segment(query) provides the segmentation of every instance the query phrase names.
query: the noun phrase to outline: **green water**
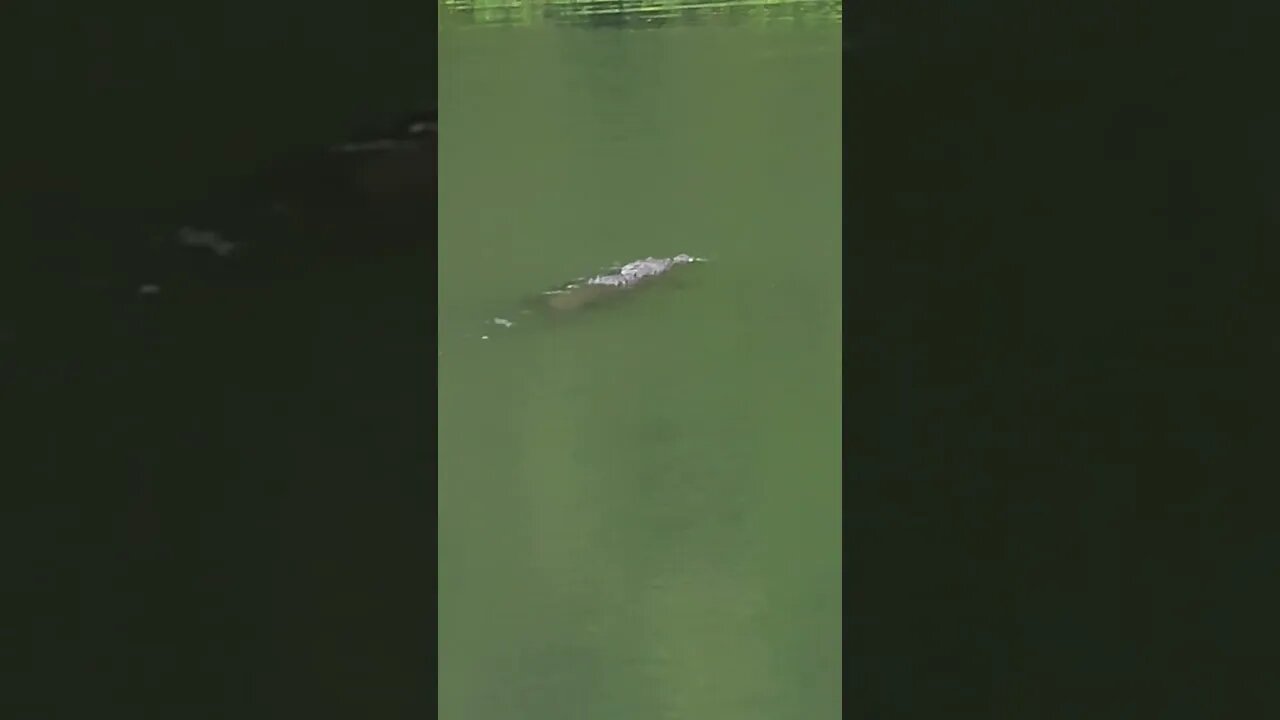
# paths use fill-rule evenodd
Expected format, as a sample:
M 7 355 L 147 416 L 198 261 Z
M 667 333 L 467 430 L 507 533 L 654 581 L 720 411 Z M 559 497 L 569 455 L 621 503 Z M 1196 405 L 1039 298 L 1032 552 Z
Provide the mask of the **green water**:
M 461 28 L 444 26 L 440 35 L 439 460 L 439 708 L 444 720 L 834 718 L 840 714 L 841 268 L 839 28 L 667 28 L 651 31 L 532 28 Z M 709 258 L 674 283 L 657 284 L 620 303 L 547 324 L 513 314 L 527 295 L 617 261 L 683 252 Z M 517 321 L 510 329 L 491 324 L 495 316 Z

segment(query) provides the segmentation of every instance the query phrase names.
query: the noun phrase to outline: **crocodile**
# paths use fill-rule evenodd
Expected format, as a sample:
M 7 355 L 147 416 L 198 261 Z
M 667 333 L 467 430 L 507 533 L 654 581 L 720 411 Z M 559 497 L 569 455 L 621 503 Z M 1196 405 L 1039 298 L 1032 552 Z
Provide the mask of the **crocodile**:
M 515 311 L 520 315 L 532 318 L 539 316 L 552 318 L 572 314 L 618 298 L 635 288 L 648 285 L 677 266 L 706 261 L 684 253 L 669 258 L 648 257 L 625 264 L 616 264 L 600 274 L 582 277 L 548 290 L 526 297 Z M 503 317 L 495 317 L 489 323 L 508 328 L 517 324 Z
M 648 257 L 625 264 L 615 265 L 600 274 L 579 278 L 527 298 L 517 312 L 524 316 L 534 316 L 557 317 L 575 314 L 579 311 L 594 307 L 606 301 L 617 299 L 635 288 L 649 285 L 657 278 L 664 275 L 677 266 L 707 261 L 684 253 L 667 258 Z M 489 323 L 506 328 L 512 328 L 517 323 L 502 317 L 495 317 Z M 483 335 L 481 339 L 489 339 L 489 335 Z
M 540 294 L 543 304 L 554 311 L 571 311 L 593 306 L 631 289 L 648 284 L 654 279 L 681 265 L 704 261 L 684 253 L 668 258 L 648 257 L 611 268 L 609 272 L 575 280 Z

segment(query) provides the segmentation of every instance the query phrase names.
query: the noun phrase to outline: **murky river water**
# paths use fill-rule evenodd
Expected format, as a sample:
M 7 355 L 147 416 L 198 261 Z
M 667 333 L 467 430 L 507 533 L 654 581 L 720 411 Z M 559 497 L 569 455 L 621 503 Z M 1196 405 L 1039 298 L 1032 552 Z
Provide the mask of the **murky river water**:
M 838 717 L 840 709 L 840 434 L 841 372 L 840 39 L 836 25 L 814 28 L 668 28 L 652 31 L 442 27 L 440 52 L 439 443 L 439 684 L 441 717 L 450 720 L 601 718 L 733 719 Z M 685 252 L 708 259 L 671 284 L 656 283 L 622 302 L 548 322 L 515 314 L 526 296 L 618 261 Z

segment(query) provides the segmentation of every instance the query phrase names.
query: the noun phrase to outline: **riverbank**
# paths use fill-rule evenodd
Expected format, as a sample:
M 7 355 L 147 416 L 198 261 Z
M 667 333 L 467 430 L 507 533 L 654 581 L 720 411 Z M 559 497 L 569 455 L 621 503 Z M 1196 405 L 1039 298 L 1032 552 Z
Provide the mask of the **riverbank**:
M 721 2 L 698 0 L 441 0 L 441 21 L 462 24 L 498 25 L 602 25 L 647 27 L 662 26 L 670 23 L 691 24 L 758 24 L 806 22 L 840 22 L 843 15 L 843 3 L 830 0 L 733 0 Z

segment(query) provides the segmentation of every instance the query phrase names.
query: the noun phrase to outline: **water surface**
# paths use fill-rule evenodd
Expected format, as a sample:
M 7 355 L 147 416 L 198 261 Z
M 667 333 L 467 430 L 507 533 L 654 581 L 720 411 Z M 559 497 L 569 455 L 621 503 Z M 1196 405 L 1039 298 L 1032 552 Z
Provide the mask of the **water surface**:
M 552 28 L 463 28 L 444 26 L 440 41 L 439 426 L 439 686 L 441 718 L 689 718 L 835 718 L 840 710 L 840 422 L 841 383 L 840 37 L 838 27 L 671 27 L 649 32 Z M 513 315 L 526 296 L 614 262 L 682 252 L 709 258 L 676 283 L 656 284 L 622 303 L 544 324 Z M 512 329 L 494 325 L 495 316 L 517 321 Z

